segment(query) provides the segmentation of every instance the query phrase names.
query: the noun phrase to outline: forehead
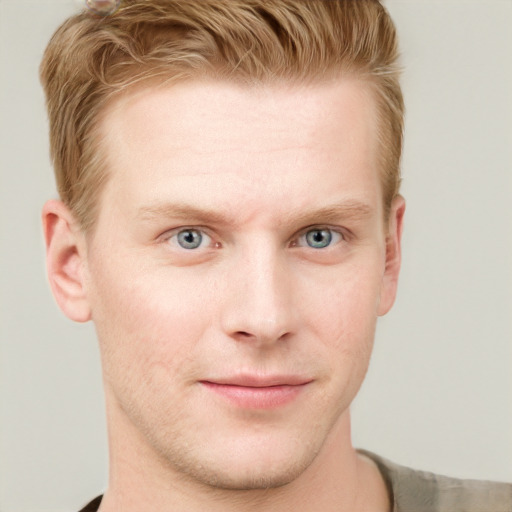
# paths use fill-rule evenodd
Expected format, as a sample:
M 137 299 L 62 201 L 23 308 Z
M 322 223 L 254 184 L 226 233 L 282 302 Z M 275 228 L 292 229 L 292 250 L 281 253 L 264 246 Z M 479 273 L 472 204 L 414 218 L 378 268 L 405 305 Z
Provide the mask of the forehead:
M 340 79 L 325 83 L 304 85 L 280 84 L 260 86 L 245 86 L 219 81 L 191 81 L 165 87 L 142 88 L 124 95 L 111 104 L 103 118 L 102 133 L 106 146 L 111 192 L 137 203 L 174 200 L 181 202 L 193 198 L 212 207 L 238 208 L 252 199 L 257 199 L 260 210 L 265 199 L 291 202 L 291 195 L 296 196 L 294 208 L 316 197 L 318 203 L 336 188 L 338 193 L 364 196 L 367 201 L 380 202 L 380 182 L 377 169 L 377 128 L 375 102 L 369 87 L 355 79 Z
M 275 140 L 279 145 L 287 134 L 290 143 L 332 141 L 342 142 L 362 129 L 373 129 L 372 122 L 375 117 L 375 102 L 371 88 L 366 82 L 353 77 L 303 85 L 283 82 L 267 85 L 246 85 L 223 81 L 207 80 L 196 80 L 180 82 L 170 86 L 160 85 L 136 88 L 111 103 L 104 116 L 109 134 L 119 134 L 130 143 L 150 140 L 155 145 L 174 147 L 181 141 L 195 139 L 199 148 L 208 139 L 224 139 L 224 132 L 231 129 L 230 140 L 235 144 L 241 141 L 261 149 L 261 143 Z M 172 125 L 175 131 L 173 138 L 162 136 L 155 140 L 155 132 L 164 127 L 168 129 Z M 262 142 L 262 132 L 255 131 L 263 126 L 268 139 Z M 336 134 L 329 130 L 338 124 Z M 291 124 L 301 130 L 289 130 Z M 197 133 L 198 124 L 204 129 Z

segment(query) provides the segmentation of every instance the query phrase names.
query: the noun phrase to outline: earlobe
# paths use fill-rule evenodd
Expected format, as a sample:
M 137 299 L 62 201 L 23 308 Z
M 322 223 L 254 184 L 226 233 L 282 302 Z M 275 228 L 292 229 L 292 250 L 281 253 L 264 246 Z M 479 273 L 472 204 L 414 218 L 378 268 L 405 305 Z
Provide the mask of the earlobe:
M 378 312 L 379 316 L 385 315 L 391 308 L 395 300 L 401 263 L 401 239 L 403 227 L 403 221 L 405 210 L 405 199 L 401 196 L 397 196 L 392 203 L 389 216 L 388 234 L 386 238 L 386 255 L 385 268 L 382 282 Z
M 78 322 L 85 322 L 91 319 L 91 313 L 84 284 L 84 274 L 83 269 L 85 254 L 85 248 L 83 242 L 83 235 L 78 227 L 73 215 L 67 206 L 60 201 L 51 200 L 44 205 L 42 213 L 43 230 L 46 244 L 47 268 L 48 279 L 54 296 L 61 310 L 71 319 Z

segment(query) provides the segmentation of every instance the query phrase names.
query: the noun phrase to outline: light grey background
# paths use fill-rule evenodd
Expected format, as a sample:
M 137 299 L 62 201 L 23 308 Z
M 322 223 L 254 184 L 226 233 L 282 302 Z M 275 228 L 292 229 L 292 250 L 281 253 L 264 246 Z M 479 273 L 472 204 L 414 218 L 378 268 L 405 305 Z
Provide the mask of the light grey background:
M 404 240 L 404 259 L 400 291 L 394 310 L 380 322 L 370 374 L 353 408 L 355 443 L 404 464 L 458 476 L 512 481 L 512 216 L 511 212 L 512 118 L 512 0 L 408 0 L 386 2 L 397 24 L 403 49 L 404 89 L 408 108 L 403 192 L 408 202 Z M 57 310 L 46 283 L 39 213 L 44 200 L 55 195 L 47 148 L 46 115 L 36 72 L 44 46 L 58 23 L 77 9 L 78 0 L 0 0 L 0 138 L 1 172 L 0 195 L 0 336 L 1 344 L 0 377 L 0 511 L 5 512 L 71 511 L 104 489 L 107 472 L 106 438 L 98 356 L 92 325 L 72 324 Z

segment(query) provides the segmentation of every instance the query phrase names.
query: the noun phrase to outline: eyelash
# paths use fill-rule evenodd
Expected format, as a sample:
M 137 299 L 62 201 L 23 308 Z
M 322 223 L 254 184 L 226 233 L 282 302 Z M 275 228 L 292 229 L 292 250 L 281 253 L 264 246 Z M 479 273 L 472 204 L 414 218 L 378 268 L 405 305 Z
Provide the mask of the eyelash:
M 320 226 L 311 226 L 302 231 L 299 235 L 294 238 L 290 244 L 292 248 L 308 247 L 314 250 L 326 249 L 343 241 L 346 241 L 347 237 L 341 230 L 319 225 Z M 175 239 L 174 244 L 178 250 L 193 251 L 201 248 L 202 243 L 205 238 L 210 241 L 208 245 L 212 244 L 212 238 L 203 227 L 181 227 L 166 233 L 162 238 L 164 242 L 170 242 Z M 327 232 L 330 238 L 325 246 L 314 247 L 308 243 L 307 235 L 314 232 Z M 178 239 L 179 235 L 187 232 L 199 234 L 201 238 L 197 247 L 185 247 L 179 243 Z M 220 248 L 222 244 L 218 243 L 213 244 L 213 248 Z M 304 243 L 300 244 L 298 240 L 305 239 Z

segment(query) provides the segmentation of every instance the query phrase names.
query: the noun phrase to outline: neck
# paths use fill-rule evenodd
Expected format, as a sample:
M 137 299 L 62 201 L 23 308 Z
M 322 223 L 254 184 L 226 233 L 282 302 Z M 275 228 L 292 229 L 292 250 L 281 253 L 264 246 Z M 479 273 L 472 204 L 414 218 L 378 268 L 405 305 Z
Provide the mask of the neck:
M 115 432 L 109 431 L 110 456 L 111 461 L 109 487 L 102 501 L 100 512 L 151 510 L 155 512 L 196 512 L 207 510 L 211 512 L 268 512 L 282 512 L 296 509 L 305 512 L 388 512 L 389 500 L 383 480 L 375 466 L 368 460 L 358 455 L 351 445 L 349 415 L 348 410 L 334 427 L 314 461 L 298 478 L 286 485 L 274 489 L 242 490 L 218 489 L 207 486 L 184 475 L 159 458 L 138 431 L 131 424 L 124 425 L 121 436 L 118 428 Z

